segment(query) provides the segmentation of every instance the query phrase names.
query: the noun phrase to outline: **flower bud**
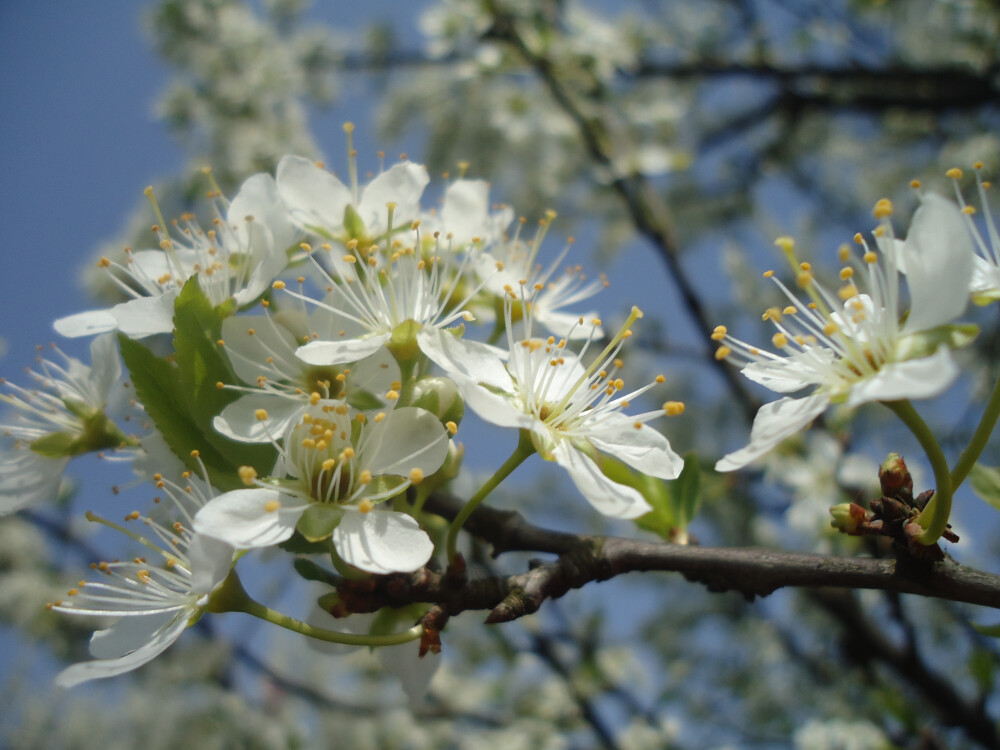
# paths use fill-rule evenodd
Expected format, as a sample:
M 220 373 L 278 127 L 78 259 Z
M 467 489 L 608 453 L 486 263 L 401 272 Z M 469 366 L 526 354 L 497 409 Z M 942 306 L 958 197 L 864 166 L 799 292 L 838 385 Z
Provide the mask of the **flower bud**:
M 853 503 L 843 503 L 829 507 L 832 519 L 831 526 L 843 533 L 854 535 L 858 535 L 861 524 L 867 519 L 868 514 L 860 505 Z
M 910 474 L 902 457 L 896 453 L 890 453 L 879 469 L 879 478 L 883 495 L 901 500 L 910 501 L 912 497 L 913 482 Z
M 464 413 L 464 402 L 456 384 L 450 378 L 435 376 L 421 378 L 415 383 L 411 391 L 406 405 L 420 407 L 432 413 L 446 426 L 448 422 L 452 422 L 457 426 L 462 420 Z

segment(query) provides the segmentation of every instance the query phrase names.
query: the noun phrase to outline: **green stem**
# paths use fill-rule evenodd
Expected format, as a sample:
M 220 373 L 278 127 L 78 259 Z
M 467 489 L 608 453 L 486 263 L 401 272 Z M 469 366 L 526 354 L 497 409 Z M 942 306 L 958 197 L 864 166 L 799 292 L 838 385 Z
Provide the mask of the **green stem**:
M 1000 417 L 1000 374 L 998 377 L 985 410 L 977 427 L 967 447 L 962 453 L 951 474 L 951 479 L 953 491 L 959 487 L 965 479 L 978 459 L 986 445 Z
M 316 627 L 269 608 L 255 601 L 247 593 L 233 570 L 219 589 L 213 593 L 208 610 L 214 612 L 242 612 L 303 635 L 323 641 L 348 645 L 373 647 L 397 645 L 420 639 L 424 632 L 423 626 L 419 624 L 405 631 L 389 635 L 369 635 L 338 632 Z
M 927 546 L 934 544 L 941 536 L 949 520 L 952 503 L 952 481 L 947 461 L 935 437 L 929 428 L 908 400 L 881 402 L 893 411 L 911 431 L 919 442 L 934 472 L 936 486 L 934 496 L 918 517 L 917 522 L 924 530 L 915 540 L 921 544 Z
M 523 429 L 520 433 L 518 446 L 501 467 L 479 489 L 468 501 L 453 521 L 448 530 L 446 546 L 449 564 L 453 561 L 456 554 L 458 533 L 466 521 L 485 498 L 526 459 L 536 451 L 529 433 Z

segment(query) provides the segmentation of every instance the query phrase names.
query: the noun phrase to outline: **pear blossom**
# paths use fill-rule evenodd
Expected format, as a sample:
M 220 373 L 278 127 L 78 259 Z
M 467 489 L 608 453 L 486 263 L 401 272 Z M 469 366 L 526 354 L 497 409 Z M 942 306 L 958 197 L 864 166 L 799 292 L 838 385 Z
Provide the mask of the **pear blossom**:
M 4 381 L 12 394 L 0 394 L 0 400 L 16 410 L 0 428 L 13 442 L 12 447 L 0 453 L 0 515 L 10 513 L 57 497 L 64 470 L 72 457 L 86 452 L 118 447 L 126 437 L 105 414 L 110 391 L 120 377 L 121 367 L 112 335 L 102 335 L 91 342 L 92 366 L 56 350 L 62 361 L 38 358 L 38 371 L 29 371 L 39 388 L 29 389 Z
M 530 306 L 532 320 L 557 337 L 572 339 L 582 339 L 590 335 L 590 329 L 580 324 L 580 320 L 594 320 L 597 316 L 595 311 L 573 314 L 561 309 L 581 302 L 609 286 L 603 274 L 597 279 L 588 280 L 579 266 L 566 268 L 562 274 L 558 272 L 572 244 L 571 240 L 556 259 L 546 268 L 537 263 L 539 249 L 555 214 L 549 211 L 532 241 L 528 243 L 521 239 L 519 230 L 513 238 L 495 243 L 476 254 L 475 267 L 485 289 L 493 294 L 503 305 L 508 295 L 506 291 L 523 285 L 533 292 L 525 304 Z M 522 316 L 519 300 L 514 300 L 512 320 Z M 592 331 L 594 336 L 601 337 L 604 333 L 599 326 Z
M 387 350 L 382 349 L 350 366 L 319 367 L 308 364 L 294 355 L 298 347 L 311 339 L 329 338 L 335 335 L 335 322 L 324 308 L 318 308 L 309 316 L 302 310 L 281 310 L 273 314 L 267 306 L 264 315 L 230 316 L 222 324 L 223 343 L 236 375 L 246 383 L 256 383 L 256 387 L 226 385 L 230 389 L 245 391 L 244 395 L 224 408 L 212 423 L 219 432 L 235 440 L 250 442 L 268 442 L 283 435 L 290 423 L 297 419 L 309 403 L 324 398 L 340 399 L 365 412 L 384 407 L 387 401 L 379 395 L 401 387 L 399 366 Z M 268 417 L 261 419 L 262 410 Z
M 974 257 L 974 268 L 970 288 L 973 302 L 978 305 L 987 305 L 1000 299 L 1000 237 L 995 220 L 990 210 L 987 193 L 990 183 L 981 179 L 982 164 L 976 163 L 975 167 L 978 196 L 984 214 L 985 234 L 978 228 L 973 218 L 976 212 L 974 207 L 967 204 L 961 191 L 959 182 L 963 176 L 962 170 L 955 168 L 948 170 L 947 176 L 954 180 L 955 190 L 968 231 L 978 252 Z
M 274 179 L 265 173 L 247 178 L 225 212 L 221 202 L 215 206 L 217 217 L 206 233 L 190 214 L 174 225 L 181 238 L 173 239 L 153 197 L 152 188 L 146 188 L 161 223 L 152 228 L 159 240 L 159 249 L 127 250 L 125 263 L 119 263 L 102 257 L 98 265 L 106 269 L 114 283 L 132 299 L 108 309 L 82 312 L 56 320 L 54 326 L 57 332 L 68 337 L 87 336 L 116 329 L 135 339 L 172 331 L 174 301 L 187 280 L 196 276 L 206 297 L 217 307 L 231 298 L 239 308 L 257 299 L 288 263 L 287 250 L 295 240 L 296 232 L 279 197 Z
M 711 337 L 722 344 L 715 355 L 721 359 L 736 355 L 746 363 L 741 372 L 751 380 L 782 394 L 814 387 L 807 396 L 789 396 L 762 406 L 755 417 L 748 446 L 723 457 L 715 466 L 718 471 L 732 471 L 750 463 L 811 422 L 835 402 L 854 407 L 868 402 L 933 397 L 943 392 L 960 374 L 947 343 L 950 329 L 944 328 L 966 309 L 973 262 L 972 244 L 956 206 L 938 195 L 925 194 L 913 218 L 905 243 L 895 240 L 889 220 L 893 206 L 885 199 L 876 204 L 875 214 L 880 221 L 872 248 L 859 233 L 854 239 L 864 250 L 860 260 L 845 246 L 840 249 L 842 286 L 835 295 L 816 281 L 810 263 L 797 263 L 790 238 L 777 240 L 796 268 L 797 282 L 809 298 L 806 304 L 771 272 L 765 273 L 778 285 L 790 303 L 785 308 L 770 308 L 763 316 L 778 329 L 771 341 L 782 354 L 761 350 L 729 335 L 726 328 L 719 325 Z M 900 322 L 900 272 L 905 268 L 911 308 L 904 322 Z
M 166 490 L 185 519 L 168 527 L 135 511 L 126 518 L 130 521 L 141 520 L 151 534 L 144 536 L 89 514 L 90 520 L 97 520 L 130 536 L 152 552 L 153 560 L 141 556 L 129 561 L 101 562 L 91 567 L 102 577 L 97 581 L 82 581 L 68 592 L 66 597 L 50 605 L 51 610 L 73 615 L 112 616 L 120 618 L 109 627 L 95 632 L 89 645 L 95 660 L 71 665 L 57 676 L 56 683 L 63 687 L 70 687 L 92 679 L 107 678 L 131 671 L 151 661 L 175 642 L 188 627 L 198 620 L 208 606 L 211 593 L 224 581 L 232 566 L 234 549 L 224 542 L 195 533 L 190 529 L 191 516 L 180 496 L 193 497 L 195 506 L 205 502 L 206 496 L 202 490 L 187 490 L 161 481 L 157 485 Z
M 681 413 L 683 404 L 668 401 L 661 410 L 630 416 L 623 413 L 633 399 L 653 387 L 652 383 L 623 396 L 624 382 L 618 375 L 623 363 L 617 357 L 623 340 L 630 334 L 628 326 L 642 314 L 637 308 L 611 344 L 586 367 L 583 358 L 566 348 L 566 340 L 531 338 L 532 322 L 529 305 L 523 305 L 527 338 L 515 341 L 511 332 L 512 303 L 509 296 L 505 309 L 510 351 L 506 361 L 491 348 L 473 341 L 463 343 L 449 332 L 438 331 L 424 352 L 458 382 L 467 406 L 489 423 L 527 430 L 539 455 L 562 466 L 587 500 L 602 514 L 631 520 L 651 510 L 639 491 L 608 479 L 600 468 L 600 454 L 607 454 L 646 474 L 665 479 L 677 478 L 684 462 L 671 448 L 666 437 L 645 423 L 661 415 Z M 658 376 L 655 383 L 663 383 L 663 376 Z M 522 293 L 523 301 L 531 299 Z
M 349 145 L 350 159 L 350 188 L 313 161 L 297 156 L 286 156 L 279 162 L 276 172 L 277 188 L 296 226 L 308 232 L 344 245 L 354 238 L 365 248 L 385 235 L 389 219 L 388 204 L 392 203 L 397 226 L 406 226 L 419 216 L 421 195 L 429 180 L 426 167 L 406 161 L 396 165 L 378 175 L 365 187 L 359 187 L 355 159 Z M 353 128 L 347 125 L 349 137 Z
M 342 258 L 350 267 L 359 269 L 351 275 L 326 272 L 316 260 L 315 265 L 325 276 L 330 292 L 323 300 L 316 300 L 302 293 L 288 289 L 284 282 L 275 282 L 275 287 L 298 299 L 326 311 L 329 318 L 328 337 L 314 340 L 298 349 L 296 356 L 311 366 L 325 367 L 357 361 L 387 347 L 399 361 L 409 360 L 423 348 L 425 339 L 431 332 L 461 321 L 472 321 L 475 316 L 466 308 L 482 286 L 470 280 L 471 266 L 468 253 L 459 260 L 451 253 L 425 255 L 421 247 L 419 228 L 414 228 L 415 242 L 406 246 L 398 239 L 363 249 L 352 239 L 347 245 L 348 253 Z
M 331 537 L 335 550 L 344 561 L 369 573 L 410 572 L 426 563 L 434 549 L 430 539 L 411 516 L 377 506 L 437 471 L 448 455 L 449 434 L 433 414 L 417 407 L 402 407 L 375 415 L 372 419 L 352 417 L 350 408 L 341 401 L 321 400 L 307 410 L 285 433 L 277 465 L 270 480 L 257 480 L 253 469 L 244 469 L 245 481 L 254 486 L 221 494 L 199 511 L 194 520 L 195 530 L 243 549 L 271 546 L 290 538 L 297 528 L 310 540 Z

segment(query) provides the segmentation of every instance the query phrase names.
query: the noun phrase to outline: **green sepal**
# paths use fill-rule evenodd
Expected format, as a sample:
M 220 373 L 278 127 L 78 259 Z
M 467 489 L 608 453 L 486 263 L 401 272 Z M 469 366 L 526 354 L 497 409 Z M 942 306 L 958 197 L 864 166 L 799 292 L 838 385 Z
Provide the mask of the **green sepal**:
M 976 495 L 996 509 L 1000 511 L 1000 468 L 992 467 L 977 464 L 972 467 L 969 474 L 970 486 Z
M 335 504 L 329 503 L 312 503 L 303 514 L 296 526 L 297 531 L 309 542 L 318 542 L 329 538 L 342 519 L 344 512 L 342 508 Z
M 953 349 L 962 348 L 971 344 L 979 332 L 979 327 L 973 324 L 949 324 L 905 336 L 900 341 L 896 354 L 899 360 L 908 360 L 928 357 L 932 355 L 943 345 Z
M 214 430 L 213 420 L 224 408 L 239 396 L 236 391 L 218 388 L 217 383 L 234 383 L 239 381 L 219 343 L 223 321 L 233 313 L 235 306 L 230 299 L 218 306 L 213 306 L 200 287 L 197 276 L 193 276 L 185 284 L 175 303 L 174 324 L 174 343 L 179 384 L 187 400 L 190 416 L 210 444 L 234 467 L 249 465 L 262 468 L 273 466 L 276 459 L 274 448 L 267 444 L 248 444 L 231 440 Z
M 317 542 L 309 541 L 299 533 L 295 532 L 290 538 L 276 545 L 281 549 L 292 554 L 299 555 L 326 554 L 328 551 L 328 543 L 324 541 Z
M 972 293 L 971 300 L 975 305 L 980 307 L 987 306 L 997 301 L 1000 301 L 1000 290 L 994 289 L 981 292 Z
M 1000 637 L 1000 624 L 990 625 L 979 625 L 972 622 L 972 627 L 979 633 L 982 635 L 995 638 Z
M 381 408 L 385 406 L 385 402 L 370 392 L 362 389 L 355 389 L 348 392 L 347 397 L 347 402 L 350 406 L 359 411 L 370 411 Z
M 680 528 L 684 531 L 697 514 L 701 503 L 700 480 L 701 474 L 700 465 L 694 452 L 684 455 L 684 467 L 672 486 L 675 492 Z
M 341 604 L 341 599 L 336 591 L 324 594 L 317 598 L 317 605 L 324 611 L 329 613 L 339 608 Z
M 304 579 L 321 583 L 332 586 L 336 586 L 341 580 L 339 576 L 316 563 L 315 561 L 305 557 L 297 557 L 294 561 L 293 566 L 298 574 Z M 325 552 L 327 548 L 324 544 L 321 551 Z
M 82 452 L 76 449 L 78 436 L 73 433 L 65 432 L 55 432 L 44 436 L 31 442 L 29 447 L 36 454 L 49 458 L 63 458 L 78 455 Z
M 358 239 L 359 243 L 366 238 L 367 229 L 362 219 L 357 211 L 352 205 L 348 204 L 345 208 L 343 222 L 346 235 L 349 238 Z

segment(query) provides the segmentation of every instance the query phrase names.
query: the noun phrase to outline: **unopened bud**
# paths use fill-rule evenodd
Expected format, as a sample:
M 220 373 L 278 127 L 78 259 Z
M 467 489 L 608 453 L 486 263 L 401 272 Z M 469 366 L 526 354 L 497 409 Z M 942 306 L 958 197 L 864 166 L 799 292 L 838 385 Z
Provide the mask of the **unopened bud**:
M 867 511 L 859 505 L 853 502 L 851 503 L 842 503 L 830 507 L 830 513 L 832 518 L 831 526 L 845 534 L 858 535 L 861 524 L 866 520 L 868 515 Z
M 434 414 L 447 427 L 449 422 L 454 423 L 456 429 L 464 415 L 464 402 L 457 386 L 450 378 L 432 376 L 422 378 L 415 383 L 411 391 L 406 405 L 420 407 Z
M 908 502 L 912 501 L 912 494 L 913 484 L 911 476 L 902 457 L 896 453 L 890 453 L 880 467 L 879 472 L 879 479 L 883 495 Z

